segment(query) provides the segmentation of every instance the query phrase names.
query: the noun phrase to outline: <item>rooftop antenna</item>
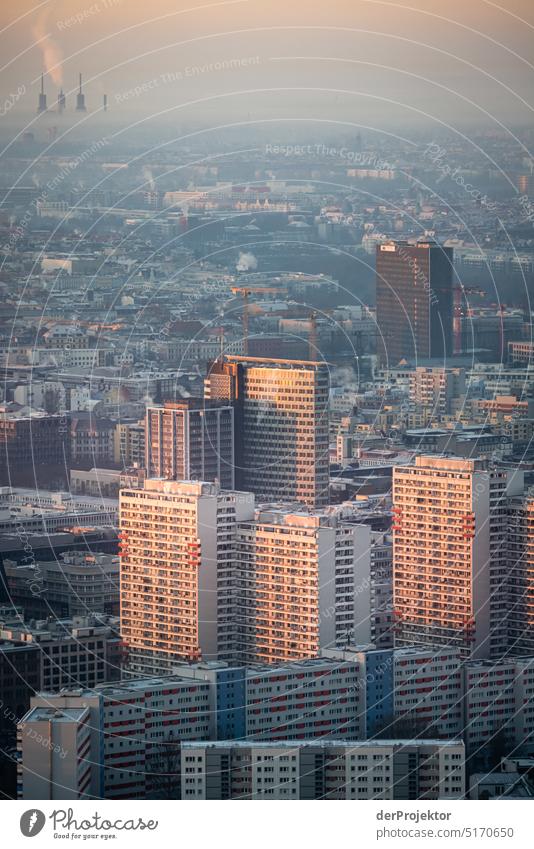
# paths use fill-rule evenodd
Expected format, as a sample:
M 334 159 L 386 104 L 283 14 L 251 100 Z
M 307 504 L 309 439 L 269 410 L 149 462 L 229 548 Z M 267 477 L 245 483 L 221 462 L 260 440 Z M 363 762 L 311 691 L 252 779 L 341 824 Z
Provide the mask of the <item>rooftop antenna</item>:
M 82 91 L 82 75 L 80 72 L 79 77 L 79 91 L 77 95 L 76 102 L 76 111 L 82 112 L 86 111 L 85 101 L 85 97 Z
M 44 91 L 44 72 L 41 75 L 41 91 L 39 95 L 37 112 L 42 113 L 47 111 L 47 100 L 46 95 Z

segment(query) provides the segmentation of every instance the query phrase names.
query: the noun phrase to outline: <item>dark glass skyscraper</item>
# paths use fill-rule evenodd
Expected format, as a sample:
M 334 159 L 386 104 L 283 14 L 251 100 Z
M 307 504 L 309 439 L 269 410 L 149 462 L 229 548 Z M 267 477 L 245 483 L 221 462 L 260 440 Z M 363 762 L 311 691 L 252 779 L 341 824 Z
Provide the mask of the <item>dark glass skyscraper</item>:
M 453 347 L 453 250 L 442 246 L 432 241 L 422 241 L 415 244 L 404 242 L 392 242 L 378 245 L 376 251 L 376 299 L 378 334 L 378 349 L 381 362 L 394 365 L 403 359 L 445 358 L 451 356 Z

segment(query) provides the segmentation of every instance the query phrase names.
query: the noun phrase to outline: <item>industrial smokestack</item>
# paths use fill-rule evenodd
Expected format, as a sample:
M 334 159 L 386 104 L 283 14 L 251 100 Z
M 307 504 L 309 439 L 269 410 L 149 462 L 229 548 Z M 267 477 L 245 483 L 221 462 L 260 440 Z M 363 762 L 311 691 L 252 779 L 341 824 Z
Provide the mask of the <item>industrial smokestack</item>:
M 62 88 L 59 92 L 58 95 L 58 112 L 61 113 L 65 110 L 66 106 L 66 100 L 65 95 Z
M 86 111 L 85 101 L 85 97 L 82 91 L 82 75 L 80 72 L 79 77 L 79 91 L 77 95 L 76 102 L 76 111 L 82 112 Z
M 106 112 L 107 112 L 107 105 L 108 101 L 107 98 L 107 94 L 104 94 L 103 97 L 103 111 Z
M 44 91 L 44 75 L 42 72 L 41 77 L 41 91 L 39 95 L 37 112 L 42 113 L 47 111 L 47 100 L 46 95 Z

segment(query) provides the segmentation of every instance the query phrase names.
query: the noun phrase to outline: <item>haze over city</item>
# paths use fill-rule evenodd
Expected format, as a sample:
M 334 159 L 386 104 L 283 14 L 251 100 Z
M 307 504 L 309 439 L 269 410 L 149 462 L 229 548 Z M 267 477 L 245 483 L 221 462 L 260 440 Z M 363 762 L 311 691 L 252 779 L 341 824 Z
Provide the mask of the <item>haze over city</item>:
M 318 845 L 353 840 L 355 820 L 361 844 L 409 839 L 529 846 L 528 808 L 507 803 L 534 799 L 534 145 L 533 114 L 534 16 L 531 2 L 367 0 L 326 3 L 235 1 L 203 3 L 47 0 L 3 4 L 0 17 L 0 793 L 6 804 L 7 840 L 122 837 L 140 840 L 197 839 L 233 847 L 255 840 L 259 818 L 220 805 L 216 817 L 194 818 L 184 801 L 353 801 L 359 809 L 340 806 L 335 833 L 316 805 L 270 819 L 256 839 Z M 494 798 L 501 806 L 470 806 Z

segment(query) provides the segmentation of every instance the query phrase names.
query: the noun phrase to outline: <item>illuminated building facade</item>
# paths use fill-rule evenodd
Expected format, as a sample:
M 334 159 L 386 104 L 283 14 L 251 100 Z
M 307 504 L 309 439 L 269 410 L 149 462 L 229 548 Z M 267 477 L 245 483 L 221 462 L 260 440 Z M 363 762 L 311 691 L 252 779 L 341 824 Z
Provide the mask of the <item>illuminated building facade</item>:
M 250 493 L 222 492 L 216 483 L 180 482 L 146 479 L 143 489 L 125 489 L 120 492 L 121 566 L 121 632 L 127 648 L 129 669 L 144 674 L 158 674 L 171 671 L 175 662 L 181 660 L 215 659 L 217 655 L 217 574 L 234 555 L 235 522 L 253 517 L 255 500 Z
M 233 401 L 236 409 L 236 485 L 241 489 L 252 492 L 263 501 L 298 501 L 312 507 L 324 506 L 329 503 L 329 378 L 325 363 L 232 356 L 213 364 L 206 380 L 205 393 L 207 399 Z
M 274 507 L 258 510 L 254 520 L 239 523 L 237 528 L 236 557 L 219 570 L 219 650 L 221 659 L 242 663 L 276 663 L 317 656 L 320 649 L 350 642 L 364 644 L 369 642 L 371 633 L 370 601 L 370 530 L 368 526 L 344 522 L 336 512 L 302 512 Z
M 499 656 L 507 649 L 507 544 L 506 540 L 507 498 L 523 485 L 520 476 L 512 477 L 504 470 L 487 469 L 482 460 L 417 456 L 414 465 L 394 468 L 393 477 L 393 539 L 395 643 L 400 646 L 414 645 L 459 647 L 465 657 Z
M 234 411 L 231 405 L 223 405 L 197 399 L 189 399 L 181 402 L 167 402 L 161 407 L 148 407 L 146 413 L 146 467 L 148 476 L 177 480 L 218 481 L 223 489 L 234 489 Z

